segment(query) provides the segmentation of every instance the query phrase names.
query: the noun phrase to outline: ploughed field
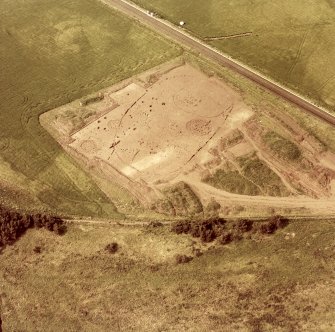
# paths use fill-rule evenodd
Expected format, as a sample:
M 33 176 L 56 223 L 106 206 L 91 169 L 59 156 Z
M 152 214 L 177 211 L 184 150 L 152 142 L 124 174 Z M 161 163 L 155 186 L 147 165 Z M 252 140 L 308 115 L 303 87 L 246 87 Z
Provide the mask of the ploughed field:
M 333 111 L 335 110 L 335 68 L 333 64 L 335 56 L 335 41 L 333 37 L 335 32 L 335 3 L 330 0 L 293 1 L 289 0 L 271 2 L 263 0 L 257 2 L 244 0 L 238 1 L 200 0 L 195 1 L 189 0 L 184 1 L 174 0 L 131 0 L 135 3 L 176 24 L 183 20 L 187 24 L 183 27 L 207 43 L 278 81 Z
M 30 209 L 51 209 L 66 214 L 105 215 L 116 215 L 114 206 L 86 172 L 82 171 L 78 166 L 61 148 L 39 124 L 38 118 L 41 113 L 66 103 L 159 64 L 179 54 L 180 49 L 145 28 L 94 0 L 68 0 L 52 1 L 31 0 L 25 1 L 0 1 L 0 61 L 1 65 L 0 82 L 0 203 Z
M 203 207 L 213 198 L 223 206 L 240 204 L 245 208 L 270 208 L 276 207 L 312 209 L 314 213 L 334 213 L 335 162 L 333 153 L 325 151 L 324 146 L 285 112 L 274 109 L 261 99 L 257 107 L 246 104 L 241 93 L 214 75 L 209 76 L 188 63 L 177 60 L 124 81 L 116 85 L 43 114 L 39 120 L 63 146 L 71 154 L 92 174 L 126 189 L 142 204 L 159 212 L 176 215 L 189 215 L 202 213 Z

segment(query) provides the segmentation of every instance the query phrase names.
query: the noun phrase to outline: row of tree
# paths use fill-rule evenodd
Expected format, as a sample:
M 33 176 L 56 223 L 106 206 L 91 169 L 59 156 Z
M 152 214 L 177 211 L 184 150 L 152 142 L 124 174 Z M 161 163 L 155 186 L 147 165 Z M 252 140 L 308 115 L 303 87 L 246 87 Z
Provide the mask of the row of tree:
M 233 222 L 228 222 L 222 218 L 212 218 L 205 220 L 185 220 L 176 222 L 172 227 L 171 231 L 177 234 L 189 234 L 194 237 L 199 238 L 204 242 L 211 242 L 218 238 L 220 243 L 225 244 L 233 241 L 242 239 L 245 233 L 252 233 L 271 234 L 275 233 L 277 229 L 284 228 L 289 222 L 287 218 L 280 216 L 273 216 L 259 222 L 254 222 L 253 220 L 243 219 Z
M 0 206 L 0 247 L 10 244 L 14 243 L 17 239 L 25 233 L 27 229 L 32 228 L 45 228 L 56 233 L 60 235 L 66 232 L 66 227 L 64 222 L 60 217 L 54 216 L 39 213 L 35 214 L 28 214 L 22 213 L 15 211 L 10 210 Z

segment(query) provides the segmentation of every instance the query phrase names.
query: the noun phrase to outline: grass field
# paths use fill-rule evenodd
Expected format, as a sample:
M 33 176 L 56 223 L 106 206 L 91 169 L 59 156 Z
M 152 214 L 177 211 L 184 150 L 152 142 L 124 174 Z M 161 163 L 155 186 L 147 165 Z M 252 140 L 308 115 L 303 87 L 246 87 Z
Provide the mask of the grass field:
M 285 0 L 280 2 L 238 0 L 237 1 L 199 0 L 195 1 L 189 0 L 184 1 L 174 0 L 134 0 L 132 1 L 155 12 L 161 16 L 177 24 L 182 20 L 186 22 L 185 28 L 204 40 L 209 37 L 223 37 L 251 32 L 248 36 L 244 36 L 218 40 L 207 40 L 207 42 L 233 57 L 257 69 L 263 73 L 299 92 L 332 110 L 335 110 L 335 68 L 333 64 L 335 56 L 335 40 L 333 36 L 335 32 L 335 5 L 333 1 L 327 0 L 320 0 L 297 1 Z
M 64 236 L 59 237 L 45 230 L 31 230 L 13 246 L 5 248 L 1 256 L 1 276 L 0 311 L 4 331 L 154 331 L 293 331 L 334 331 L 334 283 L 333 274 L 335 263 L 334 222 L 325 220 L 304 220 L 290 223 L 287 227 L 270 236 L 264 235 L 247 239 L 224 246 L 217 245 L 208 250 L 208 245 L 202 244 L 190 236 L 172 234 L 168 227 L 144 228 L 101 225 L 72 225 Z M 175 254 L 190 255 L 194 247 L 205 253 L 186 264 L 175 265 Z M 111 242 L 117 242 L 120 248 L 116 254 L 110 254 L 103 249 Z M 41 247 L 41 253 L 33 253 L 36 246 Z
M 54 1 L 30 0 L 26 1 L 20 0 L 15 2 L 5 1 L 0 2 L 0 61 L 1 65 L 0 86 L 0 183 L 6 180 L 8 185 L 2 189 L 0 202 L 26 207 L 32 204 L 37 208 L 47 208 L 66 214 L 109 215 L 116 213 L 114 206 L 98 188 L 88 175 L 80 169 L 39 124 L 38 118 L 41 113 L 107 86 L 166 61 L 180 53 L 180 49 L 147 29 L 93 0 L 66 0 Z M 15 190 L 29 189 L 30 193 L 10 199 Z M 31 197 L 37 197 L 39 201 L 31 202 Z M 10 173 L 12 177 L 5 177 Z

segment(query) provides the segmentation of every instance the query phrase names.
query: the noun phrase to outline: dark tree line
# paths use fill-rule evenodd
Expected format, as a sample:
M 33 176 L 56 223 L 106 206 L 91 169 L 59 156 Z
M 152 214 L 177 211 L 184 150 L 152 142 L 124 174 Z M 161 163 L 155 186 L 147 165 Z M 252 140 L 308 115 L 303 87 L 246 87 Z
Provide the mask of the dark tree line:
M 279 216 L 273 216 L 271 217 L 259 222 L 254 222 L 253 220 L 243 219 L 230 223 L 222 218 L 212 218 L 205 220 L 192 220 L 194 221 L 186 220 L 176 222 L 172 227 L 171 231 L 177 234 L 189 234 L 195 238 L 199 238 L 204 242 L 211 242 L 218 238 L 221 244 L 227 244 L 233 241 L 240 240 L 244 237 L 244 234 L 249 233 L 273 234 L 278 229 L 286 227 L 289 221 L 285 217 Z
M 40 213 L 34 214 L 26 214 L 15 211 L 12 211 L 0 206 L 0 247 L 2 247 L 9 244 L 13 244 L 18 238 L 24 234 L 27 229 L 32 228 L 45 228 L 56 233 L 60 235 L 66 232 L 66 228 L 65 224 L 62 219 L 58 217 Z
M 176 222 L 172 227 L 172 231 L 178 234 L 189 234 L 194 237 L 200 238 L 204 242 L 210 242 L 214 240 L 221 235 L 226 229 L 225 225 L 227 221 L 221 218 L 212 218 L 206 220 L 188 221 L 190 220 L 180 221 Z

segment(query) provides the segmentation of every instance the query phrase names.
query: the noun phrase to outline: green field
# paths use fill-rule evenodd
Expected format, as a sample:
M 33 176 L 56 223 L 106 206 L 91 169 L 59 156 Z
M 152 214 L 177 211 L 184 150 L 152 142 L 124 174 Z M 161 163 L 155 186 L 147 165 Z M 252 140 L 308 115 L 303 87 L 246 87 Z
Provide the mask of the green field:
M 31 207 L 52 209 L 65 214 L 108 215 L 116 214 L 114 206 L 92 181 L 60 147 L 39 124 L 38 118 L 41 113 L 81 97 L 166 61 L 171 58 L 180 54 L 179 48 L 145 28 L 94 0 L 62 0 L 58 1 L 46 0 L 0 1 L 0 61 L 1 65 L 0 86 L 0 202 L 27 208 Z
M 169 227 L 144 228 L 101 225 L 69 225 L 68 233 L 61 237 L 45 230 L 31 230 L 14 245 L 6 248 L 1 255 L 1 274 L 0 311 L 4 331 L 48 332 L 69 331 L 200 331 L 263 331 L 290 332 L 311 331 L 333 331 L 335 322 L 334 311 L 334 274 L 335 263 L 334 222 L 325 220 L 306 220 L 291 223 L 285 228 L 272 235 L 259 235 L 223 246 L 218 244 L 209 250 L 207 245 L 188 235 L 177 235 L 170 232 Z M 175 254 L 190 255 L 193 247 L 201 248 L 203 255 L 186 264 L 175 265 Z M 113 255 L 105 251 L 106 245 L 113 242 L 119 243 L 119 251 Z M 33 252 L 36 246 L 41 248 L 40 253 Z
M 176 23 L 182 20 L 186 22 L 185 28 L 200 38 L 205 39 L 209 37 L 221 37 L 249 32 L 253 33 L 248 36 L 211 41 L 207 42 L 233 57 L 257 69 L 268 76 L 290 87 L 321 104 L 333 110 L 335 109 L 335 68 L 334 64 L 335 56 L 335 3 L 331 0 L 317 0 L 299 1 L 285 0 L 281 2 L 261 0 L 257 1 L 241 0 L 228 1 L 210 0 L 185 1 L 173 0 L 134 0 L 132 1 L 155 12 L 164 18 Z

